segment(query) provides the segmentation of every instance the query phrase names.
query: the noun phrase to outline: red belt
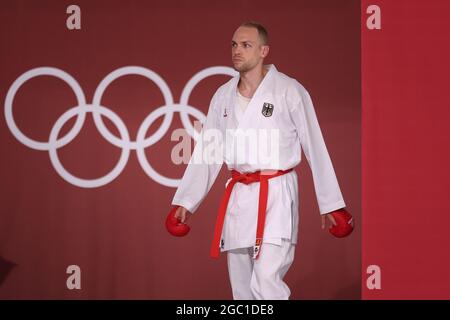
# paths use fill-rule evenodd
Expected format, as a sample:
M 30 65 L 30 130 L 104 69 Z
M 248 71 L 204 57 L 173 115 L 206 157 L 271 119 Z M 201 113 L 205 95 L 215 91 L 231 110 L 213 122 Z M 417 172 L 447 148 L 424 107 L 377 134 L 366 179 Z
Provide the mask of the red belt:
M 211 248 L 211 257 L 216 258 L 219 256 L 220 242 L 224 220 L 230 196 L 234 185 L 238 182 L 248 184 L 256 182 L 260 182 L 258 214 L 256 237 L 253 256 L 256 260 L 259 255 L 260 247 L 262 243 L 265 223 L 268 193 L 268 179 L 276 177 L 285 174 L 293 170 L 293 168 L 284 171 L 282 170 L 274 171 L 276 170 L 258 171 L 251 173 L 243 173 L 233 170 L 231 172 L 232 178 L 227 186 L 219 208 L 215 229 L 213 241 Z

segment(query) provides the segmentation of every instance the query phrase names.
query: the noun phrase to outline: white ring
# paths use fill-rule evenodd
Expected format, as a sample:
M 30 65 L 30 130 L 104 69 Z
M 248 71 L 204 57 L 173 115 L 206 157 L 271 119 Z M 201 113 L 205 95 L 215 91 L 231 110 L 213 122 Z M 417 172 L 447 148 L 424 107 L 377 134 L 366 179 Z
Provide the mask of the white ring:
M 154 144 L 159 141 L 152 136 L 149 138 L 145 139 L 145 135 L 153 122 L 163 114 L 169 112 L 171 113 L 176 112 L 187 112 L 193 115 L 203 123 L 205 123 L 206 117 L 202 112 L 190 106 L 173 105 L 175 106 L 164 106 L 157 109 L 145 118 L 138 131 L 136 143 L 137 147 L 136 149 L 138 160 L 142 168 L 148 176 L 162 185 L 170 187 L 177 187 L 181 179 L 176 179 L 168 178 L 160 174 L 151 166 L 146 157 L 144 149 Z M 190 136 L 196 136 L 194 133 Z
M 101 99 L 106 88 L 115 80 L 120 77 L 127 75 L 141 75 L 153 81 L 161 91 L 164 97 L 165 105 L 173 105 L 173 96 L 166 82 L 156 73 L 146 68 L 135 66 L 129 66 L 120 68 L 112 72 L 105 77 L 98 86 L 95 92 L 93 100 L 94 111 L 93 114 L 95 123 L 99 131 L 105 138 L 108 141 L 112 144 L 118 147 L 123 147 L 123 142 L 111 133 L 104 124 L 102 119 L 96 111 L 95 107 L 101 104 Z M 165 117 L 159 129 L 153 134 L 156 135 L 158 140 L 165 135 L 169 128 L 174 114 L 170 113 L 165 115 Z M 135 148 L 135 144 L 133 142 L 133 148 Z
M 122 150 L 120 158 L 118 162 L 111 172 L 100 178 L 94 179 L 82 179 L 75 176 L 70 173 L 64 168 L 59 159 L 57 153 L 57 148 L 56 143 L 58 134 L 65 123 L 74 116 L 79 114 L 80 109 L 85 109 L 85 112 L 92 112 L 94 108 L 88 108 L 88 106 L 77 106 L 66 111 L 56 122 L 51 131 L 49 141 L 49 152 L 51 163 L 59 175 L 68 182 L 79 187 L 88 188 L 93 188 L 105 185 L 114 180 L 123 170 L 128 160 L 130 149 L 126 147 L 122 147 Z M 129 141 L 129 136 L 125 125 L 122 121 L 119 116 L 109 109 L 101 106 L 97 106 L 97 112 L 104 115 L 114 123 L 118 129 L 121 136 L 122 140 Z
M 15 95 L 19 89 L 25 82 L 34 77 L 45 75 L 57 77 L 67 83 L 73 90 L 77 99 L 77 103 L 80 107 L 86 104 L 86 103 L 84 94 L 78 82 L 69 74 L 59 69 L 50 67 L 40 67 L 29 70 L 16 79 L 9 89 L 5 101 L 5 116 L 8 127 L 17 140 L 30 148 L 38 150 L 49 150 L 49 142 L 41 142 L 30 138 L 23 134 L 17 126 L 14 120 L 12 110 L 13 102 Z M 56 142 L 57 147 L 59 148 L 67 144 L 73 140 L 80 131 L 84 123 L 85 117 L 85 112 L 77 113 L 78 117 L 73 127 L 66 135 Z

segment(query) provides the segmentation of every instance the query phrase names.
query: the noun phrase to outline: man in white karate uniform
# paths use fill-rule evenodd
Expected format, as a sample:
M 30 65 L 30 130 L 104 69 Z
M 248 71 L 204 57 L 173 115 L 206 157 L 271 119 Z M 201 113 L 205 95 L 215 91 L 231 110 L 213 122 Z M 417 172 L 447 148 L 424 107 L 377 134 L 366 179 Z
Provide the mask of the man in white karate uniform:
M 191 158 L 172 202 L 179 207 L 175 215 L 184 223 L 196 210 L 211 188 L 224 162 L 231 172 L 219 210 L 211 253 L 216 258 L 220 251 L 227 251 L 228 270 L 234 299 L 288 299 L 291 291 L 283 279 L 293 261 L 298 235 L 298 212 L 299 204 L 297 175 L 293 168 L 300 163 L 302 148 L 311 169 L 324 230 L 327 216 L 332 224 L 336 224 L 330 213 L 345 206 L 331 160 L 327 151 L 311 99 L 307 91 L 300 83 L 277 70 L 274 65 L 267 66 L 262 63 L 269 53 L 267 30 L 257 22 L 246 22 L 235 31 L 231 44 L 233 66 L 240 73 L 220 87 L 213 96 L 202 131 L 202 137 L 198 140 Z M 207 161 L 198 155 L 205 152 L 208 142 L 215 144 L 223 152 L 217 161 Z M 223 139 L 205 139 L 207 130 L 216 130 Z M 260 150 L 270 150 L 269 157 L 253 157 L 261 154 Z M 249 138 L 254 139 L 249 144 L 245 144 Z

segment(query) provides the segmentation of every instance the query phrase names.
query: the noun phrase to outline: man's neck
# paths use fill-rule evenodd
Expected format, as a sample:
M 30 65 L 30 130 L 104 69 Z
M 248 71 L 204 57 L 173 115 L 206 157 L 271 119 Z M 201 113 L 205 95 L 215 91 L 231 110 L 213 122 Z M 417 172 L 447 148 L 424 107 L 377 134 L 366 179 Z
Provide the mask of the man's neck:
M 251 70 L 241 73 L 240 72 L 239 90 L 242 95 L 251 98 L 257 89 L 259 85 L 268 71 L 263 65 L 260 65 Z

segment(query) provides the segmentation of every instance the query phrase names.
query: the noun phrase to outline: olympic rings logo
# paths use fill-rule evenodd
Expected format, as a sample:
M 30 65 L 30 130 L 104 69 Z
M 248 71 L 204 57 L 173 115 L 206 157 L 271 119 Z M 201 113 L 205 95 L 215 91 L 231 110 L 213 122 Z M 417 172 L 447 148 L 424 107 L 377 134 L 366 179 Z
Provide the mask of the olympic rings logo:
M 231 68 L 219 66 L 210 67 L 200 71 L 191 78 L 183 89 L 179 103 L 175 103 L 170 89 L 165 81 L 155 72 L 147 68 L 136 66 L 126 66 L 113 71 L 102 80 L 95 91 L 92 104 L 87 103 L 82 89 L 78 83 L 71 75 L 64 71 L 53 67 L 41 67 L 29 70 L 16 79 L 9 89 L 5 101 L 5 116 L 8 127 L 17 140 L 32 149 L 44 151 L 48 151 L 52 165 L 56 171 L 64 180 L 73 185 L 84 188 L 95 188 L 108 184 L 120 175 L 128 161 L 130 150 L 136 150 L 139 163 L 146 174 L 152 179 L 165 186 L 172 187 L 178 187 L 180 179 L 174 179 L 161 175 L 151 166 L 146 157 L 144 150 L 159 141 L 167 132 L 171 124 L 175 112 L 179 112 L 183 126 L 190 136 L 197 140 L 197 134 L 189 119 L 189 114 L 204 124 L 206 116 L 199 110 L 189 105 L 188 100 L 193 89 L 201 80 L 214 75 L 225 75 L 234 76 L 238 73 Z M 54 76 L 66 82 L 74 90 L 78 105 L 68 110 L 58 118 L 52 128 L 47 142 L 37 141 L 30 138 L 23 134 L 16 124 L 13 117 L 13 103 L 15 95 L 22 85 L 33 77 L 38 77 L 43 75 Z M 100 134 L 110 143 L 122 149 L 120 157 L 114 168 L 104 176 L 94 179 L 82 179 L 73 175 L 65 169 L 58 157 L 57 150 L 71 142 L 82 129 L 87 113 L 92 113 L 95 125 Z M 126 126 L 118 115 L 111 110 L 101 104 L 102 96 L 109 84 L 120 77 L 126 75 L 139 75 L 147 78 L 155 83 L 162 92 L 165 104 L 151 112 L 144 120 L 138 130 L 135 141 L 131 140 Z M 152 123 L 164 114 L 163 122 L 156 132 L 147 138 L 145 136 Z M 58 138 L 61 129 L 68 120 L 75 116 L 77 117 L 74 125 L 65 136 Z M 118 129 L 120 137 L 115 136 L 106 127 L 101 116 L 107 117 Z

